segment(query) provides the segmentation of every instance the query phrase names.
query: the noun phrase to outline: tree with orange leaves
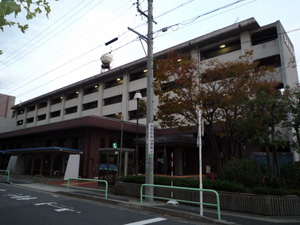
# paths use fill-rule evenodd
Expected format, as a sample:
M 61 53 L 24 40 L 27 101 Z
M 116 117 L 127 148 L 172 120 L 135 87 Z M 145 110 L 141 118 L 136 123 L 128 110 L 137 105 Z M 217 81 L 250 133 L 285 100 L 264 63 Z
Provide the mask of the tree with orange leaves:
M 205 122 L 205 132 L 210 142 L 211 149 L 215 159 L 218 174 L 222 176 L 221 162 L 224 162 L 236 155 L 238 147 L 243 142 L 247 142 L 249 137 L 242 134 L 250 134 L 250 132 L 241 131 L 241 119 L 245 116 L 242 107 L 250 100 L 256 98 L 258 88 L 264 84 L 269 88 L 275 90 L 279 83 L 273 79 L 274 73 L 274 68 L 259 66 L 259 62 L 256 62 L 251 59 L 252 53 L 247 51 L 244 56 L 235 61 L 231 61 L 221 62 L 217 60 L 204 61 L 201 65 L 189 55 L 180 55 L 170 52 L 167 58 L 156 61 L 155 66 L 155 71 L 154 92 L 158 97 L 159 101 L 158 110 L 154 118 L 159 121 L 162 127 L 178 127 L 181 129 L 188 129 L 198 124 L 196 110 L 197 106 L 202 109 L 202 115 Z M 217 141 L 222 139 L 223 144 L 222 149 L 218 149 Z M 220 151 L 223 151 L 223 158 L 220 157 Z

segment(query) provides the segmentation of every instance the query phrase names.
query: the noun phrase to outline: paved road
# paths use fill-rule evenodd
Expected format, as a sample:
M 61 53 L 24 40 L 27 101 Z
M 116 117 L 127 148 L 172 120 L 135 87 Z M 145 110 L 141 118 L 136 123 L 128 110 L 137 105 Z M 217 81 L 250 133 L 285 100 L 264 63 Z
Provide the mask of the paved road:
M 194 222 L 184 221 L 179 219 L 167 217 L 163 217 L 159 215 L 120 208 L 85 200 L 59 196 L 54 193 L 44 192 L 7 184 L 0 183 L 0 225 L 57 225 L 83 225 L 141 225 L 145 224 L 162 225 L 176 225 L 199 224 Z M 200 224 L 206 225 L 209 223 L 201 223 Z

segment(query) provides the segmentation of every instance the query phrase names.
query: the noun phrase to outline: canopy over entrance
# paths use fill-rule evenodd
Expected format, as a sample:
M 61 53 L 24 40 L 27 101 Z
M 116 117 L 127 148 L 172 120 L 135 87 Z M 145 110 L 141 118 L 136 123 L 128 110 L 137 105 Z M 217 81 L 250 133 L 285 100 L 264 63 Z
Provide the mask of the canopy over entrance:
M 34 153 L 52 153 L 59 152 L 73 154 L 82 154 L 83 152 L 83 151 L 78 149 L 74 149 L 58 147 L 40 147 L 36 148 L 32 148 L 14 149 L 9 149 L 1 151 L 0 153 L 9 154 L 17 154 Z

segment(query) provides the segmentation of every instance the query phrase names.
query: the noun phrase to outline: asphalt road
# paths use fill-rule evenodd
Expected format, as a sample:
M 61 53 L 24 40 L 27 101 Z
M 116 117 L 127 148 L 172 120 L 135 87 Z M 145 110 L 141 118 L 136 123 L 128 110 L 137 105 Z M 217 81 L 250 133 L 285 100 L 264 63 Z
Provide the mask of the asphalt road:
M 197 223 L 174 218 L 166 217 L 159 215 L 121 208 L 85 200 L 56 195 L 52 193 L 39 191 L 2 183 L 0 183 L 0 224 L 3 225 L 72 225 L 139 225 L 147 224 L 160 225 L 176 225 L 199 224 Z M 204 225 L 208 223 L 200 223 Z

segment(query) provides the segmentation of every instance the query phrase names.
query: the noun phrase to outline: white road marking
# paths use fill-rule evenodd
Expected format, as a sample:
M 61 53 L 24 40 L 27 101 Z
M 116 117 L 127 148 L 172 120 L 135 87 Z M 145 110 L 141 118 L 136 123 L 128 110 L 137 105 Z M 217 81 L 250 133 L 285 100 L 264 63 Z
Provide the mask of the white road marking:
M 154 223 L 166 220 L 165 218 L 161 218 L 157 217 L 159 218 L 150 219 L 136 222 L 132 223 L 124 224 L 125 225 L 142 225 Z
M 7 190 L 5 189 L 0 189 L 1 192 L 5 192 Z
M 69 208 L 66 206 L 61 205 L 56 202 L 48 202 L 44 203 L 37 203 L 33 205 L 38 206 L 46 205 L 54 208 L 56 208 L 53 210 L 57 212 L 61 212 L 68 211 L 74 212 L 76 211 L 72 208 Z M 79 211 L 77 211 L 77 213 L 82 213 Z
M 10 197 L 12 199 L 19 200 L 17 201 L 22 200 L 30 200 L 37 199 L 37 197 L 28 196 L 18 195 L 9 194 L 8 197 Z

